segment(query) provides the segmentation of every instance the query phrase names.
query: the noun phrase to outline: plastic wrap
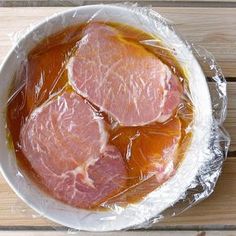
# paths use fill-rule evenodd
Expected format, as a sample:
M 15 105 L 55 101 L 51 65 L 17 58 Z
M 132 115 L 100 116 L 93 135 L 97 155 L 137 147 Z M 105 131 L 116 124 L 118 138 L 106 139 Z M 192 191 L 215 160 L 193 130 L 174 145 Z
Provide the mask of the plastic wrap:
M 72 9 L 55 15 L 28 29 L 25 34 L 18 37 L 14 47 L 2 65 L 0 73 L 1 131 L 0 143 L 1 155 L 1 171 L 9 184 L 20 198 L 41 215 L 65 226 L 80 230 L 101 231 L 146 227 L 168 216 L 178 214 L 211 194 L 218 179 L 229 144 L 229 137 L 222 126 L 226 114 L 227 100 L 225 79 L 213 56 L 205 50 L 181 39 L 170 24 L 156 12 L 150 9 L 131 5 L 92 5 Z M 206 78 L 200 64 L 209 68 L 211 75 Z

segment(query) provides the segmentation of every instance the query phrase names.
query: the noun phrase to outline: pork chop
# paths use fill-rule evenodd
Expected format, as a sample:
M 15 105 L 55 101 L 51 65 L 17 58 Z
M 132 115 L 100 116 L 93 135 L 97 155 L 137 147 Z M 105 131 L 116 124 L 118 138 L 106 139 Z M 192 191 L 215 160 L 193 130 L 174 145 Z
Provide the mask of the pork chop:
M 139 44 L 133 41 L 128 41 L 113 27 L 100 23 L 90 23 L 84 30 L 82 39 L 77 44 L 77 48 L 75 54 L 69 61 L 67 66 L 68 72 L 69 82 L 77 92 L 99 107 L 103 111 L 107 112 L 122 125 L 127 126 L 140 126 L 155 121 L 163 122 L 170 118 L 173 113 L 180 102 L 181 92 L 181 85 L 179 80 L 171 71 L 159 58 Z
M 97 205 L 106 199 L 122 190 L 125 186 L 127 178 L 127 174 L 125 164 L 120 153 L 116 147 L 107 145 L 107 135 L 104 126 L 104 122 L 101 117 L 97 116 L 90 104 L 74 92 L 65 92 L 35 110 L 28 119 L 21 129 L 20 138 L 23 152 L 37 174 L 50 193 L 58 199 L 75 206 L 83 208 L 90 208 Z

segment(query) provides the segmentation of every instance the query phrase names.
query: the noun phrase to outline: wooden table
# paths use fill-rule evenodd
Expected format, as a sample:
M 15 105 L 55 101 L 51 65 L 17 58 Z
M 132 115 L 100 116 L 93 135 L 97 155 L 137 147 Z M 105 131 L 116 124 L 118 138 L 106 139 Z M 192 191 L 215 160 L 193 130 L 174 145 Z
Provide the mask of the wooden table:
M 221 235 L 236 235 L 236 0 L 231 0 L 218 2 L 214 1 L 200 1 L 196 0 L 192 2 L 182 0 L 178 1 L 150 1 L 146 3 L 152 6 L 164 16 L 173 21 L 176 28 L 187 39 L 192 42 L 203 46 L 213 53 L 222 69 L 228 82 L 228 93 L 229 99 L 228 110 L 228 114 L 225 125 L 231 136 L 232 140 L 227 160 L 225 162 L 221 176 L 214 192 L 209 198 L 181 215 L 164 221 L 155 225 L 149 230 L 131 232 L 115 233 L 113 234 L 132 235 Z M 36 214 L 21 201 L 17 197 L 6 183 L 2 177 L 0 177 L 0 235 L 65 235 L 66 233 L 60 230 L 59 226 Z M 73 1 L 30 1 L 31 7 L 26 7 L 25 1 L 0 1 L 0 5 L 5 6 L 0 8 L 0 62 L 3 60 L 11 46 L 11 34 L 24 30 L 29 24 L 33 24 L 52 14 L 66 9 L 71 6 Z M 78 235 L 95 235 L 93 234 L 81 233 Z M 93 4 L 93 0 L 85 2 Z M 144 1 L 139 4 L 145 5 Z M 60 231 L 54 231 L 55 228 Z

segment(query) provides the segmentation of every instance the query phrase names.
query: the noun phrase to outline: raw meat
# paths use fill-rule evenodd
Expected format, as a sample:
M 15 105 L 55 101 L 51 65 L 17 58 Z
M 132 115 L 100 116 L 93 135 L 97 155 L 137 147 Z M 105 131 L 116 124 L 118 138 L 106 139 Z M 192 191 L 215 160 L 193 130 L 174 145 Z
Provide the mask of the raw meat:
M 95 206 L 102 202 L 106 199 L 122 190 L 126 186 L 127 174 L 125 164 L 119 151 L 113 146 L 107 144 L 107 134 L 104 127 L 104 122 L 101 117 L 97 116 L 90 104 L 74 92 L 65 92 L 35 110 L 23 126 L 21 130 L 20 138 L 23 152 L 35 171 L 40 177 L 42 182 L 56 198 L 75 206 L 83 208 L 90 208 Z
M 155 121 L 163 122 L 169 119 L 180 102 L 182 88 L 180 83 L 176 76 L 172 74 L 171 70 L 164 64 L 153 54 L 140 45 L 132 41 L 128 41 L 122 37 L 116 29 L 107 25 L 99 23 L 91 23 L 85 28 L 82 39 L 77 44 L 77 49 L 75 55 L 70 60 L 67 66 L 68 71 L 69 81 L 73 88 L 80 94 L 96 105 L 102 110 L 113 116 L 121 125 L 128 126 L 140 126 Z

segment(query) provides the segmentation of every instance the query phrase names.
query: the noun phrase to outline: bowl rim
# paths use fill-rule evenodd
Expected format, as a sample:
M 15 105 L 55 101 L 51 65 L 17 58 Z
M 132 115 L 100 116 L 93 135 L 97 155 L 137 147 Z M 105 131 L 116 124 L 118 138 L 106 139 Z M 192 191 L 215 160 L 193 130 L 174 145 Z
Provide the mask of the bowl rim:
M 12 182 L 10 178 L 3 169 L 1 164 L 1 172 L 7 182 L 17 195 L 19 197 L 29 206 L 41 215 L 42 215 L 51 220 L 57 223 L 70 227 L 83 230 L 96 231 L 103 231 L 118 230 L 136 226 L 140 224 L 144 223 L 154 217 L 156 216 L 154 215 L 148 217 L 144 215 L 141 220 L 139 218 L 137 222 L 128 223 L 125 225 L 120 225 L 112 224 L 111 227 L 108 224 L 104 229 L 104 226 L 101 227 L 97 225 L 96 227 L 92 226 L 91 227 L 85 226 L 78 225 L 80 226 L 71 225 L 60 220 L 56 219 L 47 212 L 43 211 L 37 207 L 28 199 L 24 195 Z M 103 9 L 105 8 L 109 10 L 125 11 L 133 13 L 131 8 L 130 8 L 125 5 L 114 5 L 108 4 L 110 5 L 98 4 L 100 5 L 95 5 L 81 6 L 66 10 L 55 14 L 43 20 L 39 23 L 35 25 L 21 37 L 21 39 L 14 45 L 5 58 L 2 63 L 0 67 L 0 76 L 4 67 L 14 53 L 17 46 L 22 42 L 24 42 L 25 38 L 30 35 L 38 29 L 42 27 L 49 22 L 64 15 L 74 13 L 82 10 L 83 11 L 94 9 L 98 10 L 102 8 Z M 199 76 L 205 79 L 205 77 L 202 70 L 194 56 L 192 56 L 195 61 L 197 69 L 196 70 L 202 74 Z M 179 200 L 178 198 L 174 200 L 176 201 L 172 201 L 167 204 L 169 206 Z M 209 104 L 206 105 L 210 108 L 208 113 L 211 113 L 210 102 L 210 94 L 209 96 Z M 173 32 L 180 42 L 184 43 L 175 32 Z M 135 211 L 137 204 L 131 204 L 133 208 L 133 211 Z M 212 122 L 211 117 L 206 117 L 210 119 L 208 125 L 210 127 Z M 151 204 L 154 202 L 146 201 L 147 204 Z M 145 212 L 145 207 L 142 207 L 142 211 Z M 162 189 L 162 185 L 159 189 Z M 164 210 L 168 207 L 166 207 L 162 210 Z M 200 163 L 204 164 L 205 162 Z M 152 192 L 156 192 L 156 190 Z M 142 13 L 137 13 L 140 14 Z M 169 182 L 171 181 L 166 181 Z M 167 184 L 162 184 L 165 185 Z

